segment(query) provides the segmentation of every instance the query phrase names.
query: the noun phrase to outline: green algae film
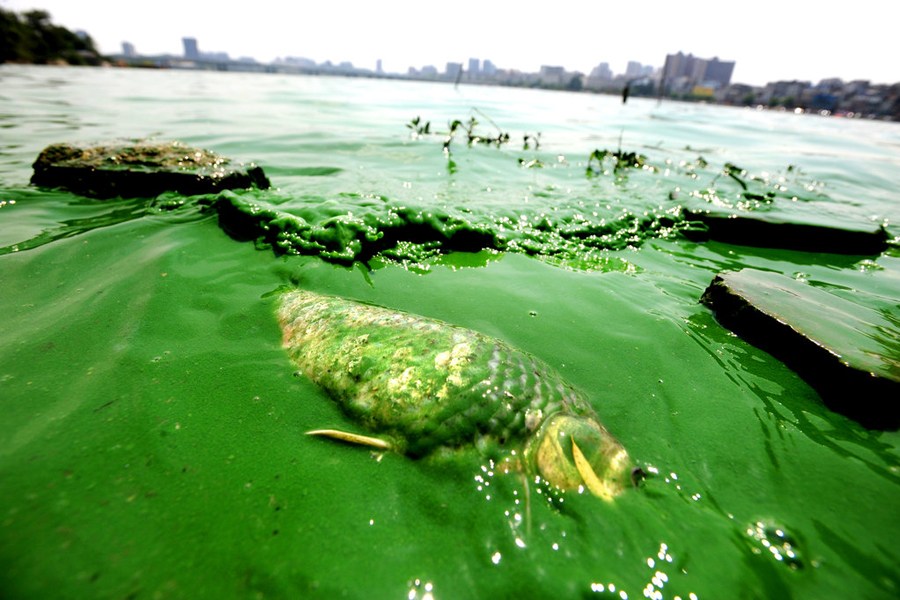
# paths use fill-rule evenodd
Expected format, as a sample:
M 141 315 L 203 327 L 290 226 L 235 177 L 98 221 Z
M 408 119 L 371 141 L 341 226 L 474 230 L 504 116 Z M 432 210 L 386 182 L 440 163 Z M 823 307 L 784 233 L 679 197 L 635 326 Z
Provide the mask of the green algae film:
M 848 470 L 837 453 L 809 439 L 792 419 L 762 420 L 779 471 L 768 474 L 766 450 L 745 432 L 761 420 L 752 410 L 759 405 L 731 377 L 753 378 L 738 368 L 703 360 L 704 350 L 669 320 L 641 322 L 653 283 L 617 273 L 594 280 L 519 257 L 506 258 L 482 269 L 437 269 L 425 278 L 395 268 L 376 272 L 373 292 L 355 272 L 292 259 L 283 266 L 303 272 L 310 286 L 397 302 L 449 316 L 461 307 L 471 324 L 479 311 L 513 334 L 518 345 L 551 350 L 581 387 L 601 390 L 615 382 L 610 401 L 600 406 L 616 432 L 662 468 L 644 493 L 621 495 L 614 510 L 589 498 L 569 497 L 562 503 L 531 488 L 530 512 L 525 508 L 526 488 L 477 454 L 439 465 L 387 455 L 377 462 L 366 451 L 304 438 L 303 431 L 326 424 L 354 427 L 315 386 L 289 376 L 269 303 L 258 300 L 278 279 L 268 256 L 228 241 L 209 220 L 177 227 L 129 222 L 87 234 L 91 252 L 85 256 L 82 240 L 67 240 L 7 259 L 10 275 L 23 282 L 31 272 L 52 277 L 3 304 L 16 323 L 30 323 L 29 344 L 4 343 L 5 386 L 19 411 L 8 423 L 26 424 L 40 411 L 33 427 L 9 427 L 18 440 L 2 469 L 21 495 L 7 496 L 3 556 L 18 596 L 42 597 L 51 585 L 95 595 L 241 596 L 254 592 L 277 597 L 417 593 L 459 597 L 526 589 L 543 594 L 628 593 L 712 597 L 742 588 L 796 594 L 866 588 L 874 598 L 892 585 L 885 560 L 870 543 L 856 542 L 845 549 L 858 559 L 839 558 L 822 540 L 843 549 L 847 533 L 890 517 L 876 506 L 863 524 L 849 504 L 809 505 L 809 489 L 833 499 L 837 484 L 823 473 L 840 468 L 863 494 L 890 494 L 862 464 Z M 876 444 L 852 428 L 838 428 L 839 447 L 877 466 Z M 758 377 L 802 396 L 801 387 L 770 363 Z M 83 334 L 99 323 L 113 332 L 129 332 L 129 344 L 111 344 Z M 651 362 L 657 345 L 679 355 L 679 361 L 658 360 L 652 372 L 635 373 L 628 365 Z M 79 384 L 58 395 L 40 374 L 47 369 Z M 581 281 L 580 292 L 558 300 L 526 289 L 570 287 Z M 64 298 L 49 305 L 24 306 L 61 284 Z M 132 244 L 141 261 L 115 260 L 123 244 Z M 440 301 L 463 285 L 470 293 L 460 304 Z M 522 303 L 498 300 L 496 289 L 518 290 Z M 48 569 L 46 553 L 66 557 L 66 568 Z M 798 568 L 776 558 L 771 549 L 796 555 Z M 823 523 L 833 509 L 846 513 L 842 525 Z M 653 273 L 652 260 L 667 261 L 668 253 L 651 252 L 644 268 Z M 667 308 L 692 311 L 687 295 Z M 52 327 L 54 313 L 66 316 L 63 332 Z M 640 349 L 626 342 L 637 338 L 656 341 Z M 593 358 L 576 353 L 593 339 Z M 667 402 L 685 418 L 666 419 Z M 707 342 L 712 346 L 732 343 L 724 335 Z M 855 574 L 860 568 L 874 576 L 870 583 Z M 416 285 L 421 298 L 409 299 L 409 285 Z M 821 413 L 811 414 L 816 429 L 824 422 Z M 682 360 L 695 369 L 685 376 Z
M 684 330 L 680 320 L 698 312 L 693 271 L 728 256 L 705 250 L 686 268 L 671 260 L 680 247 L 646 248 L 639 260 L 643 276 L 574 273 L 510 254 L 481 268 L 436 267 L 426 278 L 395 267 L 370 274 L 374 288 L 357 272 L 296 256 L 282 262 L 227 239 L 209 217 L 184 224 L 173 215 L 118 223 L 3 258 L 7 277 L 23 285 L 0 296 L 11 326 L 3 334 L 4 437 L 2 542 L 3 584 L 18 597 L 45 597 L 63 588 L 79 596 L 153 595 L 207 597 L 425 594 L 428 584 L 434 597 L 521 593 L 610 594 L 716 597 L 740 589 L 799 596 L 809 594 L 839 597 L 852 589 L 883 598 L 897 588 L 883 540 L 853 537 L 891 521 L 890 500 L 897 484 L 887 467 L 897 457 L 885 442 L 818 412 L 802 385 L 761 354 L 742 367 L 745 347 L 712 327 Z M 388 454 L 377 462 L 365 451 L 309 439 L 302 432 L 327 424 L 348 429 L 358 426 L 310 382 L 290 375 L 265 293 L 297 276 L 316 289 L 404 307 L 472 327 L 482 319 L 511 334 L 512 341 L 562 368 L 576 386 L 596 392 L 596 409 L 634 454 L 660 467 L 645 491 L 619 496 L 614 507 L 575 494 L 560 500 L 532 485 L 526 511 L 526 487 L 477 454 L 438 464 Z M 840 494 L 849 482 L 862 495 L 885 500 L 860 513 L 852 497 Z M 774 556 L 772 548 L 803 561 L 798 569 Z M 544 289 L 572 290 L 561 297 Z
M 4 285 L 0 289 L 0 405 L 0 590 L 15 598 L 80 597 L 502 597 L 897 598 L 896 505 L 900 440 L 895 433 L 871 432 L 823 407 L 814 391 L 782 364 L 723 329 L 697 300 L 716 272 L 750 267 L 789 274 L 854 302 L 862 291 L 888 309 L 896 304 L 899 263 L 895 253 L 863 257 L 796 252 L 651 236 L 632 248 L 599 251 L 596 264 L 622 268 L 567 270 L 552 264 L 595 265 L 588 253 L 537 260 L 516 252 L 448 253 L 435 259 L 426 277 L 384 261 L 376 271 L 345 269 L 310 256 L 273 255 L 227 239 L 211 216 L 182 196 L 165 199 L 170 210 L 146 210 L 124 202 L 104 208 L 72 194 L 27 188 L 31 162 L 42 147 L 64 138 L 109 139 L 126 123 L 264 164 L 280 189 L 271 196 L 245 195 L 299 215 L 290 198 L 334 218 L 361 199 L 384 198 L 422 211 L 439 203 L 483 215 L 516 201 L 529 220 L 562 201 L 623 203 L 632 213 L 714 187 L 699 201 L 759 209 L 786 204 L 745 198 L 731 175 L 714 176 L 727 161 L 761 174 L 797 160 L 815 181 L 787 206 L 801 213 L 813 208 L 839 224 L 849 217 L 895 213 L 895 130 L 861 120 L 825 121 L 791 115 L 669 103 L 620 102 L 597 96 L 434 85 L 210 73 L 2 67 L 4 104 L 0 188 L 4 247 L 45 234 L 27 252 L 11 250 L 0 257 Z M 359 426 L 306 377 L 291 377 L 269 294 L 283 284 L 393 307 L 499 337 L 546 362 L 589 397 L 593 410 L 634 456 L 658 470 L 639 493 L 622 494 L 613 504 L 524 484 L 475 451 L 438 464 L 386 452 L 381 456 L 302 435 L 324 425 L 350 430 Z M 458 171 L 450 178 L 439 147 L 408 141 L 396 129 L 414 113 L 458 116 L 474 104 L 524 130 L 541 131 L 542 170 L 517 167 L 518 151 L 478 148 L 454 151 Z M 655 164 L 703 156 L 714 166 L 675 191 L 664 173 L 585 178 L 583 158 L 595 148 L 615 148 L 620 137 Z M 329 175 L 309 177 L 309 165 L 328 167 Z
M 662 159 L 656 167 L 642 162 L 621 174 L 619 169 L 604 171 L 589 167 L 590 177 L 579 176 L 569 163 L 558 164 L 545 189 L 530 189 L 523 199 L 507 197 L 477 205 L 465 199 L 452 205 L 437 192 L 433 198 L 391 198 L 377 194 L 343 193 L 334 198 L 285 196 L 277 193 L 222 193 L 212 205 L 224 230 L 236 239 L 251 241 L 278 254 L 314 255 L 338 264 L 371 263 L 375 259 L 409 265 L 423 264 L 447 252 L 501 251 L 523 253 L 564 265 L 577 265 L 586 270 L 604 270 L 604 252 L 640 247 L 648 240 L 684 236 L 695 240 L 708 239 L 712 231 L 706 211 L 714 207 L 727 223 L 746 223 L 737 243 L 791 248 L 805 241 L 819 250 L 843 253 L 878 253 L 885 248 L 887 232 L 864 220 L 841 225 L 823 216 L 813 201 L 823 197 L 804 175 L 789 168 L 778 174 L 753 175 L 730 164 L 718 168 L 702 158 L 677 162 Z M 776 240 L 764 226 L 770 222 L 794 224 L 802 236 L 791 230 Z M 853 249 L 841 236 L 862 238 Z M 564 176 L 565 188 L 554 180 Z

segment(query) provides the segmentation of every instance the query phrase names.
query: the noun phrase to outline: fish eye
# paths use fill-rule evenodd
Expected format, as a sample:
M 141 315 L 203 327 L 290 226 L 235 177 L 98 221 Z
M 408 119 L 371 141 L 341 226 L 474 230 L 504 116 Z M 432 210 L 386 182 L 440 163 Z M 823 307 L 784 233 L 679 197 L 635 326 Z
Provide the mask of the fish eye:
M 635 487 L 639 487 L 642 482 L 647 478 L 647 473 L 640 467 L 634 467 L 631 472 L 631 481 Z

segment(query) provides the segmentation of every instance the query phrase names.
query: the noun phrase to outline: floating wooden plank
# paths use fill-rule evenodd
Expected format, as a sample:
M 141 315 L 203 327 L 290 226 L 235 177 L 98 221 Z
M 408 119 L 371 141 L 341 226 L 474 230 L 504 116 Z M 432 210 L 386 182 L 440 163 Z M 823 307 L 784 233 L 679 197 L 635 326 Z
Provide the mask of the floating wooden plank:
M 850 222 L 839 227 L 825 223 L 816 223 L 813 219 L 801 221 L 775 214 L 757 213 L 747 214 L 685 209 L 683 214 L 686 220 L 701 222 L 706 229 L 688 229 L 683 234 L 694 242 L 712 240 L 741 245 L 840 254 L 868 255 L 879 254 L 887 249 L 889 236 L 883 227 L 869 223 Z
M 768 352 L 788 365 L 817 390 L 827 406 L 872 428 L 893 429 L 900 427 L 900 331 L 897 326 L 900 310 L 875 310 L 850 301 L 821 289 L 777 273 L 746 269 L 717 275 L 700 299 L 713 310 L 718 321 L 750 343 Z
M 240 165 L 211 151 L 191 147 L 178 142 L 155 142 L 140 140 L 125 143 L 80 147 L 67 144 L 53 144 L 41 152 L 33 166 L 32 184 L 44 187 L 61 188 L 80 194 L 97 198 L 130 197 L 152 197 L 164 192 L 175 192 L 187 195 L 214 193 L 228 189 L 240 189 L 254 187 L 265 189 L 270 185 L 261 167 L 254 165 Z

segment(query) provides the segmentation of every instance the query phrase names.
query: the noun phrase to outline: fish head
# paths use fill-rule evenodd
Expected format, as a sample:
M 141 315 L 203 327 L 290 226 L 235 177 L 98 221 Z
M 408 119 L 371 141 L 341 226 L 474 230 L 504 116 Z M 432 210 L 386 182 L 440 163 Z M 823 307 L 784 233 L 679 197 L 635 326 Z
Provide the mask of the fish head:
M 595 495 L 607 501 L 611 501 L 625 490 L 636 485 L 642 474 L 635 466 L 624 447 L 601 425 L 591 416 L 556 414 L 548 418 L 529 440 L 525 448 L 525 461 L 528 468 L 550 484 L 564 490 L 586 489 Z

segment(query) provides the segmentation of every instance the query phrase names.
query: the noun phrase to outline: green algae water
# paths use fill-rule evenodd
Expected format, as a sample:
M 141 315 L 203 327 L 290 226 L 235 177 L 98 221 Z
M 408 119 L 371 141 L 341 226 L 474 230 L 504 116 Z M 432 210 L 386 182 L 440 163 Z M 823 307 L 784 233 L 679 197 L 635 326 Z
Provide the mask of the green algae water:
M 900 433 L 870 430 L 826 408 L 814 390 L 782 363 L 725 330 L 698 300 L 717 272 L 750 268 L 780 273 L 829 292 L 893 323 L 874 340 L 888 364 L 899 361 L 900 265 L 896 175 L 900 170 L 900 127 L 893 124 L 696 105 L 526 90 L 369 80 L 191 72 L 1 66 L 0 71 L 0 312 L 0 595 L 4 598 L 476 598 L 480 597 L 715 598 L 895 598 L 900 592 Z M 556 492 L 502 470 L 480 447 L 418 460 L 305 436 L 312 429 L 361 430 L 321 388 L 294 372 L 275 314 L 280 291 L 296 288 L 353 299 L 483 332 L 546 362 L 586 397 L 602 422 L 652 477 L 608 504 L 588 494 Z M 137 138 L 178 139 L 264 168 L 274 188 L 198 197 L 176 195 L 103 201 L 28 185 L 32 162 L 47 144 Z M 895 243 L 880 255 L 848 255 L 691 241 L 683 209 L 706 207 L 841 226 L 884 226 Z M 445 152 L 450 122 L 473 119 L 485 141 L 509 132 L 508 143 L 471 143 L 460 129 Z

